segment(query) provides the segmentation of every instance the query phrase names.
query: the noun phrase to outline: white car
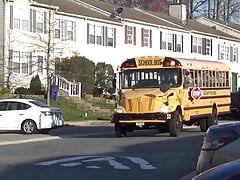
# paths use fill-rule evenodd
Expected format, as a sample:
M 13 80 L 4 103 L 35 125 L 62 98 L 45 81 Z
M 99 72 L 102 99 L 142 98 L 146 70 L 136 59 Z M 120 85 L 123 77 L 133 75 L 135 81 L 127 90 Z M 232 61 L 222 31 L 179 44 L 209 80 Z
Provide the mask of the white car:
M 0 100 L 0 130 L 20 130 L 27 134 L 36 133 L 37 131 L 41 133 L 47 133 L 50 129 L 60 127 L 64 125 L 64 120 L 60 109 L 58 108 L 53 108 L 41 102 L 35 100 L 29 99 L 2 99 L 4 100 Z

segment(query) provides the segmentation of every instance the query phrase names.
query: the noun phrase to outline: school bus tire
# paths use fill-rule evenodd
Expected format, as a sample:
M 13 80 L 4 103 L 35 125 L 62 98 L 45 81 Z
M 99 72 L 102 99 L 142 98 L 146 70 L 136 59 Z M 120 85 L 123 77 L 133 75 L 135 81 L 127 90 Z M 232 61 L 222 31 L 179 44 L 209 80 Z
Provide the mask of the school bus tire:
M 179 136 L 180 131 L 182 130 L 182 126 L 181 115 L 177 109 L 173 114 L 172 118 L 170 120 L 168 126 L 169 124 L 169 132 L 170 136 L 175 137 Z
M 120 123 L 115 123 L 115 136 L 118 137 L 126 137 L 126 129 L 119 124 Z

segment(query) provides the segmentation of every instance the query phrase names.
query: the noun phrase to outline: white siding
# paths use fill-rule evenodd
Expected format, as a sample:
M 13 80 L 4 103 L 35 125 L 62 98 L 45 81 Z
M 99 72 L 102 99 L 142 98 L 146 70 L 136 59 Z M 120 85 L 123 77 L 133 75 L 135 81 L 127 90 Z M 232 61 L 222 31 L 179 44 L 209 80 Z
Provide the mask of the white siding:
M 240 61 L 239 57 L 240 50 L 240 46 L 239 42 L 236 42 L 223 40 L 211 35 L 205 36 L 200 33 L 194 33 L 189 30 L 181 31 L 170 29 L 166 27 L 160 27 L 160 25 L 146 25 L 142 22 L 131 23 L 127 21 L 123 21 L 117 25 L 113 25 L 112 22 L 108 22 L 100 20 L 93 20 L 93 18 L 75 17 L 69 15 L 62 15 L 60 11 L 58 14 L 55 14 L 55 18 L 66 21 L 73 22 L 73 40 L 67 40 L 53 38 L 55 46 L 54 50 L 51 54 L 51 58 L 63 58 L 70 57 L 77 54 L 77 55 L 84 56 L 95 63 L 104 62 L 108 64 L 112 64 L 115 70 L 125 60 L 132 57 L 139 56 L 154 55 L 196 59 L 200 59 L 218 61 L 219 52 L 218 48 L 218 44 L 224 43 L 230 46 L 234 45 L 238 47 L 238 62 L 224 62 L 229 65 L 232 72 L 240 73 L 239 67 Z M 6 64 L 8 59 L 8 52 L 10 48 L 19 51 L 23 51 L 32 52 L 33 56 L 32 60 L 36 62 L 39 55 L 46 56 L 40 52 L 39 47 L 47 44 L 45 44 L 39 40 L 39 36 L 34 33 L 26 31 L 13 29 L 13 30 L 9 29 L 10 19 L 10 5 L 20 8 L 30 9 L 29 0 L 15 0 L 17 1 L 7 3 L 5 21 L 6 19 L 7 30 L 8 34 L 4 35 L 8 42 L 6 43 L 5 58 Z M 101 27 L 106 27 L 115 29 L 116 33 L 116 47 L 88 43 L 88 24 Z M 166 50 L 160 49 L 160 32 L 170 33 L 184 37 L 183 38 L 183 52 L 175 52 L 171 50 Z M 210 55 L 206 55 L 195 53 L 191 53 L 191 36 L 210 39 L 212 43 L 211 53 Z M 14 74 L 11 77 L 13 87 L 22 86 L 29 86 L 32 75 Z M 136 44 L 125 44 L 125 25 L 131 26 L 136 28 Z M 152 38 L 152 47 L 142 47 L 142 28 L 151 30 Z M 46 85 L 46 70 L 40 76 L 42 83 Z M 41 38 L 46 40 L 47 36 L 46 34 L 40 34 Z M 37 74 L 36 66 L 33 70 L 33 75 Z M 36 7 L 30 7 L 36 10 L 43 10 Z M 0 8 L 0 18 L 3 11 Z M 5 72 L 9 69 L 5 68 Z
M 4 30 L 5 14 L 4 1 L 0 1 L 0 85 L 3 85 L 4 81 Z

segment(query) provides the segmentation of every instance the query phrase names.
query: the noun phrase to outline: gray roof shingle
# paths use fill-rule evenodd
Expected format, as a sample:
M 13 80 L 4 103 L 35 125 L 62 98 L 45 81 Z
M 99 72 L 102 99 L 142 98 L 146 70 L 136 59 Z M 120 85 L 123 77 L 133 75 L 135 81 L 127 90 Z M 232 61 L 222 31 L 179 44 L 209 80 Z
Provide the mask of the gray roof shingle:
M 203 24 L 198 22 L 194 20 L 188 20 L 184 23 L 179 19 L 173 17 L 166 14 L 137 9 L 129 7 L 123 7 L 123 12 L 121 13 L 121 17 L 123 21 L 138 21 L 138 23 L 148 24 L 150 25 L 157 26 L 174 29 L 179 30 L 184 30 L 196 32 L 202 34 L 213 36 L 218 36 L 222 38 L 227 38 L 234 39 L 240 42 L 240 39 L 237 38 Z M 89 17 L 115 22 L 119 22 L 119 20 L 112 19 L 108 16 L 114 11 L 114 9 L 121 7 L 116 5 L 100 1 L 94 0 L 50 0 L 52 1 L 46 0 L 35 0 L 36 2 L 45 4 L 49 4 L 50 1 L 52 5 L 59 7 L 59 12 L 61 12 L 79 15 Z

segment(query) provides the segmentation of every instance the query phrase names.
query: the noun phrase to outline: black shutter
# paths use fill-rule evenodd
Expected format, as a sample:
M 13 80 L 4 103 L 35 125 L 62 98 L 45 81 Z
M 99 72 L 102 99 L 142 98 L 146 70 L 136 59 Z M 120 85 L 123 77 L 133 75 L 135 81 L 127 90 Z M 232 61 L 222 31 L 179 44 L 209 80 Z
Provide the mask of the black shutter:
M 176 47 L 177 39 L 177 35 L 175 34 L 173 34 L 173 51 L 176 52 Z
M 34 10 L 30 9 L 30 32 L 34 31 L 33 30 L 33 11 Z
M 162 32 L 160 30 L 160 49 L 162 49 Z
M 202 38 L 202 54 L 205 55 L 206 55 L 206 38 Z
M 105 38 L 106 40 L 105 30 L 105 26 L 102 26 L 102 36 L 103 40 L 102 41 L 102 45 L 105 46 L 106 45 L 106 41 Z
M 33 10 L 33 32 L 36 33 L 36 10 Z
M 183 52 L 183 42 L 184 38 L 183 40 L 183 34 L 181 38 L 182 38 L 182 42 L 181 40 L 182 44 L 182 54 Z
M 10 29 L 13 29 L 13 7 L 14 6 L 10 5 Z
M 32 59 L 32 52 L 30 52 L 29 61 L 29 74 L 32 74 L 32 68 L 33 64 Z
M 193 53 L 193 36 L 191 34 L 191 53 Z
M 236 50 L 236 63 L 238 63 L 238 47 Z
M 233 62 L 233 48 L 234 47 L 230 46 L 230 62 Z
M 116 28 L 114 28 L 114 48 L 116 48 Z
M 47 12 L 44 12 L 44 34 L 47 34 L 48 31 L 47 26 Z M 50 28 L 50 27 L 49 26 L 49 28 Z M 50 32 L 49 31 L 49 33 L 50 33 Z
M 220 44 L 218 44 L 218 60 L 220 60 Z
M 211 38 L 210 44 L 211 52 L 211 57 L 212 55 L 212 40 Z
M 87 23 L 87 44 L 89 44 L 89 23 Z
M 74 20 L 73 24 L 74 22 L 74 36 L 73 34 L 74 38 L 73 36 L 74 42 L 76 42 L 76 22 Z
M 108 27 L 105 27 L 105 46 L 108 46 Z M 114 38 L 114 37 L 113 36 L 113 38 Z

